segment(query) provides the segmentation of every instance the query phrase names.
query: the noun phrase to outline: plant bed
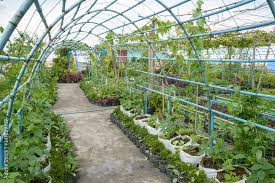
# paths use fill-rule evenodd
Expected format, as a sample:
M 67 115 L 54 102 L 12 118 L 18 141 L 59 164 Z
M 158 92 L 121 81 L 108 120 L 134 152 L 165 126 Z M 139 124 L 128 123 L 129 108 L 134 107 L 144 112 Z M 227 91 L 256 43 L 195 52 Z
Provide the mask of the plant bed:
M 223 171 L 222 166 L 222 161 L 220 160 L 215 160 L 212 158 L 208 156 L 204 157 L 203 157 L 199 165 L 199 169 L 204 171 L 207 177 L 212 179 L 216 179 L 217 177 L 217 173 Z
M 115 96 L 109 96 L 111 97 L 107 97 L 100 99 L 99 99 L 94 103 L 100 106 L 116 106 L 120 104 L 119 97 Z
M 235 166 L 234 168 L 235 169 L 228 172 L 224 170 L 220 172 L 218 172 L 217 177 L 215 180 L 220 183 L 225 182 L 243 183 L 245 183 L 248 176 L 251 174 L 246 168 L 242 167 Z
M 183 178 L 184 176 L 184 182 L 190 182 L 205 183 L 210 181 L 206 177 L 203 172 L 198 170 L 195 166 L 181 162 L 178 154 L 173 154 L 169 151 L 165 149 L 163 144 L 159 142 L 157 137 L 148 133 L 147 130 L 133 123 L 133 119 L 128 117 L 122 113 L 118 108 L 111 115 L 111 119 L 114 123 L 118 125 L 119 123 L 123 124 L 121 128 L 127 128 L 129 132 L 133 133 L 137 139 L 134 141 L 138 140 L 140 144 L 140 151 L 144 153 L 151 161 L 155 163 L 154 167 L 155 166 L 159 168 L 161 172 L 165 173 L 171 180 L 171 182 L 182 183 Z
M 242 183 L 246 183 L 247 177 L 251 174 L 247 168 L 239 166 L 233 166 L 234 170 L 227 171 L 225 170 L 222 171 L 217 173 L 217 178 L 215 180 L 220 183 L 227 182 Z

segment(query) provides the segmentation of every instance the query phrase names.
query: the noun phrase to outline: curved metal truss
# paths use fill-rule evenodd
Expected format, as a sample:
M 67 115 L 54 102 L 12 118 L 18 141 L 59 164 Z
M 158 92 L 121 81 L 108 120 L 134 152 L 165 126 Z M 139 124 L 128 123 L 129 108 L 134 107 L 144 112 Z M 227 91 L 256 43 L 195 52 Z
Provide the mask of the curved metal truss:
M 215 36 L 239 32 L 240 35 L 247 34 L 251 31 L 259 30 L 274 31 L 275 15 L 275 8 L 273 0 L 223 0 L 219 1 L 211 0 L 205 0 L 200 14 L 196 14 L 198 1 L 194 0 L 102 0 L 56 0 L 56 4 L 48 0 L 25 0 L 9 22 L 0 38 L 0 51 L 4 51 L 8 41 L 17 35 L 19 30 L 23 30 L 38 35 L 38 38 L 27 57 L 14 56 L 10 55 L 0 55 L 0 61 L 24 62 L 18 76 L 13 88 L 10 94 L 0 102 L 0 106 L 8 105 L 5 124 L 4 131 L 1 137 L 6 143 L 8 140 L 8 133 L 15 97 L 19 89 L 27 87 L 26 93 L 30 92 L 28 87 L 39 68 L 53 51 L 59 48 L 69 48 L 82 51 L 89 55 L 92 47 L 105 41 L 114 43 L 109 45 L 110 49 L 114 51 L 117 58 L 121 57 L 117 54 L 117 50 L 124 47 L 128 49 L 133 58 L 136 58 L 132 52 L 133 46 L 145 45 L 150 49 L 152 54 L 145 58 L 158 61 L 163 60 L 157 56 L 157 50 L 154 45 L 164 45 L 168 42 L 186 40 L 192 49 L 193 57 L 188 58 L 184 57 L 184 61 L 197 61 L 200 65 L 201 72 L 204 79 L 204 85 L 211 88 L 216 86 L 209 85 L 205 74 L 205 70 L 203 62 L 238 62 L 242 63 L 263 62 L 275 62 L 274 55 L 270 58 L 255 58 L 251 59 L 225 58 L 219 54 L 215 54 L 218 58 L 207 58 L 203 57 L 196 43 L 197 39 L 207 37 L 210 39 Z M 206 21 L 207 31 L 201 32 L 190 32 L 187 27 L 191 25 L 197 25 L 199 21 Z M 152 40 L 149 34 L 162 29 L 170 29 L 169 35 L 165 35 L 156 40 Z M 153 18 L 169 22 L 171 23 L 165 25 L 156 27 L 152 25 L 152 27 L 144 30 L 143 27 L 148 26 Z M 30 76 L 26 82 L 22 83 L 22 78 L 31 62 L 35 62 Z M 41 55 L 36 59 L 33 58 L 39 47 L 41 47 L 42 43 L 47 43 L 43 46 Z M 6 150 L 3 159 L 5 162 L 4 166 L 7 171 L 8 165 L 7 152 Z M 130 38 L 138 35 L 142 37 L 142 41 L 131 41 Z M 270 95 L 258 94 L 263 97 L 274 99 L 275 97 Z M 108 33 L 112 33 L 114 37 L 106 38 Z M 174 61 L 174 57 L 166 60 Z M 274 132 L 274 128 L 269 130 Z M 7 150 L 7 144 L 4 148 Z M 24 24 L 27 20 L 28 24 Z M 211 112 L 211 105 L 209 109 Z

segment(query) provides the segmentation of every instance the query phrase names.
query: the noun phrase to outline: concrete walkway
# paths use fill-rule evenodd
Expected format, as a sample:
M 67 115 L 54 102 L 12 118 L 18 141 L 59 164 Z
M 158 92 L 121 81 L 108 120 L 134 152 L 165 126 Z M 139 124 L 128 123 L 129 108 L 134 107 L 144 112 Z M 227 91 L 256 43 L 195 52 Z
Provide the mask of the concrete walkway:
M 75 145 L 77 154 L 80 162 L 80 167 L 78 175 L 78 182 L 81 183 L 167 183 L 169 182 L 168 178 L 157 169 L 153 167 L 143 154 L 139 150 L 110 120 L 110 114 L 112 110 L 70 114 L 63 115 L 71 130 L 71 137 Z M 57 113 L 66 113 L 89 110 L 99 109 L 103 109 L 105 108 L 91 104 L 87 99 L 77 84 L 58 84 L 58 100 L 54 107 L 54 111 Z

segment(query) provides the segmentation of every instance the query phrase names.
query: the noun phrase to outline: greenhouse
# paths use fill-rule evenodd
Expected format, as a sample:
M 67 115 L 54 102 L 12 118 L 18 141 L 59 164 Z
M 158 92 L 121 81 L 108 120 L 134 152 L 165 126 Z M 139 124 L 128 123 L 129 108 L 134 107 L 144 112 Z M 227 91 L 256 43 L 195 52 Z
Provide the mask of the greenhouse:
M 185 183 L 275 183 L 275 5 L 273 0 L 0 0 L 0 182 L 7 183 Z

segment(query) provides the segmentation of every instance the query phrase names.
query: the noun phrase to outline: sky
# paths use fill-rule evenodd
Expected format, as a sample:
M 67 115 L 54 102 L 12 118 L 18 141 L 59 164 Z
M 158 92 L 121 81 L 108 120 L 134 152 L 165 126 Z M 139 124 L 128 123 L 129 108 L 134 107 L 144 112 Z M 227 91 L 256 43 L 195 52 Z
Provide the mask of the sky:
M 86 16 L 78 22 L 80 23 L 89 20 L 91 22 L 82 27 L 82 30 L 87 32 L 93 30 L 91 34 L 83 33 L 81 34 L 73 33 L 66 39 L 80 39 L 85 38 L 83 41 L 92 47 L 101 40 L 92 34 L 96 34 L 106 32 L 106 27 L 110 28 L 113 28 L 119 25 L 122 25 L 128 22 L 127 18 L 135 20 L 163 9 L 160 5 L 153 0 L 145 0 L 145 3 L 136 7 L 132 10 L 125 13 L 126 18 L 119 16 L 103 24 L 105 27 L 99 26 L 95 27 L 95 23 L 99 23 L 115 15 L 115 13 L 108 11 L 102 12 L 93 18 L 91 19 L 92 15 L 96 14 L 96 12 Z M 207 23 L 211 30 L 222 30 L 234 27 L 251 24 L 264 21 L 273 20 L 272 15 L 266 4 L 263 8 L 261 5 L 267 1 L 265 0 L 257 0 L 254 2 L 236 9 L 207 18 Z M 18 31 L 25 31 L 30 34 L 40 35 L 46 30 L 37 12 L 33 14 L 35 10 L 35 6 L 33 5 L 26 14 L 19 24 L 17 28 Z M 0 25 L 5 27 L 16 11 L 25 0 L 0 0 Z M 48 23 L 50 24 L 61 14 L 62 6 L 62 0 L 39 0 L 39 3 L 42 4 L 42 9 Z M 196 0 L 192 0 L 171 10 L 178 15 L 179 20 L 187 20 L 191 18 L 191 14 L 196 4 Z M 236 2 L 240 0 L 206 0 L 203 6 L 203 10 L 210 10 Z M 142 0 L 118 0 L 115 4 L 111 5 L 109 9 L 120 12 L 125 11 L 130 6 L 131 6 Z M 101 10 L 113 0 L 98 0 L 92 10 Z M 81 6 L 77 15 L 83 14 L 90 7 L 94 0 L 86 0 Z M 114 30 L 118 33 L 126 33 L 136 30 L 135 25 L 131 25 Z M 169 7 L 183 0 L 163 0 L 161 1 Z M 173 20 L 168 12 L 163 12 L 160 17 L 162 19 L 169 20 Z M 63 26 L 68 23 L 75 11 L 75 10 L 67 14 Z M 66 8 L 68 8 L 78 0 L 66 0 Z M 148 23 L 149 19 L 135 23 L 139 27 L 140 27 Z M 55 35 L 59 29 L 60 23 L 52 30 L 52 35 Z M 82 25 L 77 25 L 72 28 L 71 32 L 77 32 Z M 273 30 L 275 26 L 264 27 L 267 30 Z M 17 31 L 15 31 L 12 37 L 18 36 Z M 102 34 L 100 38 L 104 38 L 106 34 Z M 258 7 L 258 9 L 254 11 L 254 7 Z

